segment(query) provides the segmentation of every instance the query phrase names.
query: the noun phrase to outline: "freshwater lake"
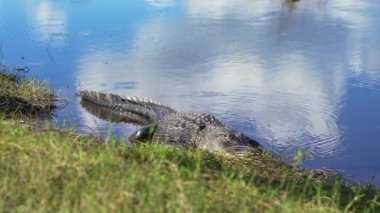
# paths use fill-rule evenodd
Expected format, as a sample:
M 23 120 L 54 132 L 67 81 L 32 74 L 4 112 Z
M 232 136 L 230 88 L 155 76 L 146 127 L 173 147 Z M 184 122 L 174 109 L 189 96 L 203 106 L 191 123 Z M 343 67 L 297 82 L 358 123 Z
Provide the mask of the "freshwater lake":
M 128 124 L 103 121 L 86 112 L 81 106 L 75 92 L 81 89 L 87 89 L 118 94 L 154 98 L 180 111 L 191 111 L 211 113 L 235 129 L 243 132 L 260 142 L 267 149 L 290 160 L 299 149 L 309 154 L 309 158 L 303 162 L 303 166 L 309 168 L 327 167 L 338 170 L 349 180 L 361 183 L 373 182 L 380 187 L 380 0 L 304 0 L 294 3 L 288 3 L 283 0 L 219 0 L 215 1 L 187 0 L 178 1 L 172 0 L 68 0 L 64 1 L 48 0 L 0 0 L 0 62 L 11 68 L 29 67 L 29 75 L 46 81 L 69 104 L 56 112 L 55 122 L 57 126 L 76 126 L 81 133 L 94 133 L 105 136 L 110 132 L 123 138 L 139 127 Z

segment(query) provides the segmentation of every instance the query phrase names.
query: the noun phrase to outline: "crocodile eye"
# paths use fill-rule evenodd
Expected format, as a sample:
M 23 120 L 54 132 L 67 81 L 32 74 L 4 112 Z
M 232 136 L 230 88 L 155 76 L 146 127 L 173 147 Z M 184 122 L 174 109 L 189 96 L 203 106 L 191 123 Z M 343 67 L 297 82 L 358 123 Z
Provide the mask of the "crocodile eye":
M 200 124 L 199 127 L 200 131 L 201 130 L 205 129 L 206 125 L 204 124 Z
M 229 138 L 229 134 L 227 133 L 223 133 L 218 135 L 221 137 L 226 138 L 228 139 Z

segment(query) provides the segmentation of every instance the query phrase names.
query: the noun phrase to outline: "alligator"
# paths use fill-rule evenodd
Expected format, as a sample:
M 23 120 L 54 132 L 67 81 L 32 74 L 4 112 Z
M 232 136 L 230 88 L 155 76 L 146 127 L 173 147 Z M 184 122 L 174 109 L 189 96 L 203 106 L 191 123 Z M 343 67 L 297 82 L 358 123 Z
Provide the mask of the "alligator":
M 141 142 L 162 143 L 171 146 L 183 148 L 194 148 L 203 149 L 211 151 L 219 151 L 227 153 L 236 154 L 248 153 L 253 150 L 261 150 L 260 144 L 255 140 L 243 134 L 232 129 L 212 115 L 204 113 L 186 112 L 178 112 L 170 107 L 164 105 L 159 102 L 147 99 L 141 99 L 134 97 L 122 97 L 118 95 L 85 90 L 78 93 L 81 98 L 81 105 L 89 112 L 102 119 L 114 122 L 124 122 L 136 124 L 142 127 L 130 135 L 128 138 L 131 143 Z

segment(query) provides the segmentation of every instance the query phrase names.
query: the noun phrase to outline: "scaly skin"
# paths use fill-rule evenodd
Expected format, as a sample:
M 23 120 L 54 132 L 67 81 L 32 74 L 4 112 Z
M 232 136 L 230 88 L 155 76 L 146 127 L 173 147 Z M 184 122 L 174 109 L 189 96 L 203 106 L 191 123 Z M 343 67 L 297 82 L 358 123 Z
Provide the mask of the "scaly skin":
M 101 93 L 90 91 L 82 91 L 78 94 L 82 97 L 82 106 L 92 113 L 101 118 L 113 121 L 121 121 L 143 125 L 149 125 L 138 130 L 129 136 L 130 142 L 149 141 L 153 143 L 162 143 L 171 146 L 186 148 L 198 148 L 213 151 L 220 151 L 230 153 L 243 153 L 260 146 L 259 143 L 243 134 L 232 129 L 211 115 L 202 113 L 179 113 L 169 107 L 160 104 L 156 102 L 134 98 L 123 98 L 117 95 Z M 111 112 L 112 116 L 105 116 Z

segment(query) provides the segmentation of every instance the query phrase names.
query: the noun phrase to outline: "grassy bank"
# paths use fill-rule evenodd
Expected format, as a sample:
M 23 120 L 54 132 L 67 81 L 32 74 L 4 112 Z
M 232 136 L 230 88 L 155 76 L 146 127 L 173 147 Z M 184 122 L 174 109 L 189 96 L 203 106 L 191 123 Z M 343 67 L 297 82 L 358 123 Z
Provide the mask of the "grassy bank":
M 0 211 L 20 211 L 25 212 L 44 211 L 80 211 L 111 211 L 124 212 L 130 210 L 149 212 L 179 211 L 177 212 L 220 211 L 234 212 L 239 211 L 260 212 L 264 211 L 283 212 L 380 212 L 380 192 L 370 187 L 362 186 L 346 186 L 338 179 L 327 175 L 322 171 L 308 171 L 287 165 L 279 158 L 266 153 L 258 152 L 244 158 L 231 157 L 199 150 L 179 150 L 157 145 L 142 144 L 132 147 L 128 147 L 115 140 L 100 141 L 94 137 L 80 136 L 69 131 L 56 130 L 48 126 L 43 127 L 21 124 L 17 118 L 9 119 L 8 113 L 21 112 L 11 108 L 0 113 Z M 14 92 L 10 92 L 6 97 L 25 97 L 16 86 Z M 52 99 L 44 100 L 45 95 L 39 96 L 37 91 L 35 100 L 40 101 L 52 106 Z M 19 88 L 23 88 L 28 82 L 15 79 Z M 6 76 L 7 82 L 13 79 Z M 32 87 L 42 85 L 33 83 Z M 34 108 L 27 107 L 27 111 Z M 33 103 L 26 100 L 27 104 Z
M 361 186 L 344 187 L 339 181 L 330 184 L 308 177 L 301 171 L 294 171 L 291 167 L 281 164 L 268 155 L 260 159 L 241 159 L 228 157 L 203 151 L 170 149 L 157 145 L 141 145 L 134 147 L 119 145 L 114 141 L 104 143 L 91 137 L 83 137 L 67 131 L 58 131 L 48 128 L 36 130 L 32 128 L 19 127 L 16 121 L 0 119 L 0 180 L 0 210 L 38 211 L 83 211 L 124 211 L 131 209 L 146 211 L 164 211 L 168 210 L 189 211 L 211 210 L 224 211 L 242 211 L 329 212 L 352 211 L 356 212 L 380 210 L 380 193 L 372 188 Z M 266 162 L 265 169 L 261 163 Z

